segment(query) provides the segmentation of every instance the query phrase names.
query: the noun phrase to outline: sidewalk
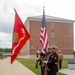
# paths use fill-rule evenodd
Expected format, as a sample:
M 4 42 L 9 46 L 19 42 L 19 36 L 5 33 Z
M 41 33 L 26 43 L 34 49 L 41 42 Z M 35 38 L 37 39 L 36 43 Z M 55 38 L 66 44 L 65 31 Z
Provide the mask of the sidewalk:
M 66 69 L 62 69 L 60 70 L 59 71 L 59 72 L 69 75 L 75 75 L 75 70 Z
M 0 75 L 37 75 L 30 70 L 25 67 L 17 61 L 14 61 L 14 62 L 11 66 L 10 62 L 10 58 L 7 58 L 3 60 L 0 60 Z
M 37 75 L 30 70 L 21 64 L 17 61 L 14 61 L 14 62 L 11 66 L 10 62 L 10 58 L 7 58 L 3 60 L 0 60 L 0 74 L 3 75 Z M 64 69 L 60 69 L 62 70 L 59 70 L 59 72 L 69 75 L 75 75 L 75 70 Z

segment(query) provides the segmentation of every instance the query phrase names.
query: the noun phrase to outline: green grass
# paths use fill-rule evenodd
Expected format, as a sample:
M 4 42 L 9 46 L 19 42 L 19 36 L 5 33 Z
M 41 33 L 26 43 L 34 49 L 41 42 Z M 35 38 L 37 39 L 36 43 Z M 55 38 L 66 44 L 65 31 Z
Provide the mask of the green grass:
M 0 56 L 0 60 L 5 58 L 4 57 L 4 56 Z
M 39 66 L 37 70 L 35 67 L 36 62 L 35 59 L 28 59 L 18 58 L 17 60 L 22 64 L 32 71 L 38 75 L 42 75 L 41 74 L 40 70 L 41 71 Z M 67 64 L 68 60 L 67 59 L 63 61 L 63 68 L 67 68 L 68 66 L 68 62 Z M 65 74 L 58 72 L 57 75 L 67 75 Z
M 0 53 L 0 59 L 3 59 L 4 57 L 1 51 Z
M 58 72 L 57 75 L 67 75 L 65 74 Z
M 37 70 L 35 67 L 35 62 L 37 62 L 33 59 L 26 59 L 20 58 L 22 59 L 18 58 L 17 60 L 29 69 L 38 75 L 42 75 L 40 73 L 40 66 Z
M 0 57 L 0 60 L 4 58 L 2 57 Z
M 68 59 L 64 59 L 62 63 L 62 68 L 68 68 L 68 60 L 72 60 L 71 59 L 75 60 L 75 58 L 66 58 Z
M 62 62 L 62 68 L 68 68 L 68 59 L 64 59 Z

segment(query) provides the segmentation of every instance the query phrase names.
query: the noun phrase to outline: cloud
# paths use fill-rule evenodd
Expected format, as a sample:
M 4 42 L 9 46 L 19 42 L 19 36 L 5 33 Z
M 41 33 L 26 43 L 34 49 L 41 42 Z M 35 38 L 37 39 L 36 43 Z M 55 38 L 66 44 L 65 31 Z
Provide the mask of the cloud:
M 3 22 L 5 23 L 0 22 L 0 32 L 8 33 L 12 33 L 13 27 L 13 25 L 8 23 Z
M 13 35 L 6 33 L 8 34 L 1 32 L 0 33 L 0 48 L 4 47 L 2 48 L 6 47 L 11 48 L 12 36 Z
M 42 15 L 43 7 L 44 5 L 45 7 L 45 9 L 46 15 L 59 17 L 64 18 L 71 19 L 75 19 L 75 7 L 74 9 L 75 5 L 75 1 L 73 0 L 68 0 L 70 1 L 64 0 L 22 0 L 24 1 L 20 0 L 0 0 L 0 47 L 11 47 L 12 34 L 14 23 L 15 17 L 15 13 L 13 8 L 15 8 L 17 12 L 23 23 L 25 22 L 27 17 L 31 16 Z

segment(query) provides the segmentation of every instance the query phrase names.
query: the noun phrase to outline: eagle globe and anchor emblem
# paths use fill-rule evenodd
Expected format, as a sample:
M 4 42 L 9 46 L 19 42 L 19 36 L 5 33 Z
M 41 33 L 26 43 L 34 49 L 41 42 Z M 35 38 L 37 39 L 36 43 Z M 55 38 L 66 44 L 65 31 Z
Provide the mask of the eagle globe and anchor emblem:
M 23 35 L 20 39 L 18 36 L 18 33 L 16 32 L 13 33 L 13 43 L 18 43 L 14 46 L 13 50 L 12 55 L 14 54 L 17 47 L 19 47 L 20 43 L 25 37 L 25 35 L 26 37 L 25 32 L 23 28 L 21 28 L 21 31 Z
M 16 32 L 14 32 L 13 37 L 13 42 L 16 42 L 17 43 L 19 39 L 18 37 L 18 33 Z

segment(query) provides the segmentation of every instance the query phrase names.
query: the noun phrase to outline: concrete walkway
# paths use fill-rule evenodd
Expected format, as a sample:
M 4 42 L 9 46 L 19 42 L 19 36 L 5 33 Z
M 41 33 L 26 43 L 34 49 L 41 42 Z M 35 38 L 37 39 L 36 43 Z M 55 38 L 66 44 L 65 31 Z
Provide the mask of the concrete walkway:
M 69 75 L 75 75 L 75 69 L 69 70 L 71 69 L 63 69 L 59 70 L 59 72 Z
M 37 75 L 30 70 L 25 67 L 17 61 L 14 61 L 14 62 L 11 66 L 10 62 L 10 58 L 5 58 L 7 59 L 0 60 L 0 75 Z
M 5 58 L 7 59 L 0 60 L 0 75 L 37 75 L 30 70 L 21 64 L 17 61 L 14 61 L 14 62 L 11 66 L 10 62 L 10 58 Z M 64 69 L 60 69 L 62 70 L 59 70 L 59 72 L 69 75 L 75 75 L 75 70 Z

